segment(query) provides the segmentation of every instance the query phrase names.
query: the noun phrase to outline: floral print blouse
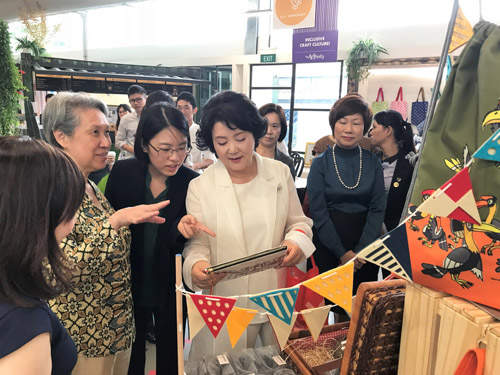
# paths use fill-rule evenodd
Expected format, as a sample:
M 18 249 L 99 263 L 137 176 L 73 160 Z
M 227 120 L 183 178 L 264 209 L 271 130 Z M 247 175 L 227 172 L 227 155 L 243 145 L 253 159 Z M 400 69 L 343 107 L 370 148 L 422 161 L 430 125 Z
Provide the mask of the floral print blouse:
M 108 219 L 114 212 L 108 201 L 93 183 L 89 182 L 93 187 L 97 197 L 104 210 L 100 209 L 93 204 L 87 193 L 77 213 L 77 221 L 71 233 L 63 240 L 61 247 L 69 259 L 72 272 L 71 281 L 73 290 L 49 301 L 49 305 L 65 326 L 77 347 L 79 354 L 89 357 L 109 356 L 130 348 L 134 339 L 135 331 L 133 316 L 133 306 L 131 290 L 131 275 L 129 258 L 131 234 L 128 227 L 123 227 L 117 233 L 111 226 Z

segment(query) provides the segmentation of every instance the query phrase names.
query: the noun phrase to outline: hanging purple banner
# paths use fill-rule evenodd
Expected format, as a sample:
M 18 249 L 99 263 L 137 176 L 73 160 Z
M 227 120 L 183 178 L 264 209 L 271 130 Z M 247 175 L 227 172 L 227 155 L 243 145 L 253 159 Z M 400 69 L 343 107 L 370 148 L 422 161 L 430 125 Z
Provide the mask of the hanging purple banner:
M 317 0 L 316 4 L 315 27 L 311 28 L 295 29 L 293 32 L 293 50 L 292 59 L 293 63 L 330 62 L 337 62 L 338 40 L 337 20 L 338 8 L 338 0 Z
M 337 61 L 338 34 L 338 30 L 331 30 L 327 31 L 318 31 L 302 33 L 293 35 L 293 63 L 327 62 L 333 62 Z

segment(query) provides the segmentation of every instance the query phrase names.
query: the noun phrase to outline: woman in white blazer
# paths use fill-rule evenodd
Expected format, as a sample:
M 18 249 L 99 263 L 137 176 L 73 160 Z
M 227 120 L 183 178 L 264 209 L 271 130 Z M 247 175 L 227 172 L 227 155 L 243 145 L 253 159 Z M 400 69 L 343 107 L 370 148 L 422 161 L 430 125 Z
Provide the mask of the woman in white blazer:
M 228 296 L 254 294 L 285 287 L 286 267 L 293 266 L 310 256 L 315 248 L 312 242 L 312 221 L 304 215 L 295 188 L 289 168 L 281 162 L 259 156 L 254 150 L 267 128 L 267 121 L 260 116 L 256 107 L 245 95 L 226 90 L 212 97 L 205 106 L 197 141 L 200 148 L 209 149 L 217 155 L 218 161 L 207 169 L 202 176 L 191 181 L 186 201 L 187 215 L 181 221 L 178 228 L 185 237 L 191 237 L 186 244 L 183 255 L 185 259 L 183 267 L 184 281 L 191 289 L 208 293 L 211 286 L 213 295 Z M 263 345 L 274 344 L 275 339 L 267 316 L 257 314 L 233 350 L 225 327 L 215 339 L 206 326 L 194 337 L 189 359 L 198 359 L 208 355 L 241 350 L 246 347 L 254 347 L 258 335 Z M 270 270 L 228 281 L 206 275 L 203 270 L 209 266 L 232 260 L 284 244 L 289 248 L 280 268 Z M 236 306 L 263 311 L 247 298 L 239 298 Z M 210 236 L 202 224 L 215 232 L 215 236 Z

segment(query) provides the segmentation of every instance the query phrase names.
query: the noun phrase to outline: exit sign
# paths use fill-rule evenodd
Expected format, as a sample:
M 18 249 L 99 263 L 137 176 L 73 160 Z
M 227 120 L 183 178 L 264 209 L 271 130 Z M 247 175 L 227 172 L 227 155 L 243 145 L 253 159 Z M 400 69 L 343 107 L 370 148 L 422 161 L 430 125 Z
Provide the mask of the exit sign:
M 264 54 L 266 55 L 261 55 L 260 58 L 261 63 L 277 62 L 276 61 L 276 54 Z

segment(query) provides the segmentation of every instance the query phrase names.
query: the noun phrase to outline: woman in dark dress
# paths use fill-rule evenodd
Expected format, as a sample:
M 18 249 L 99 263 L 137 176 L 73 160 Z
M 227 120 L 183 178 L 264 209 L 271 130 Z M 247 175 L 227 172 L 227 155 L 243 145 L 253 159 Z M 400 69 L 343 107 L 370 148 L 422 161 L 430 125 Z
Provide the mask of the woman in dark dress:
M 85 183 L 83 175 L 71 157 L 46 143 L 25 137 L 1 137 L 0 142 L 0 169 L 2 173 L 2 182 L 0 186 L 0 271 L 0 374 L 70 375 L 77 360 L 77 349 L 66 330 L 44 300 L 56 296 L 71 286 L 65 276 L 67 260 L 59 247 L 60 241 L 70 233 L 75 222 L 75 214 L 84 197 Z
M 365 100 L 357 94 L 349 94 L 335 102 L 329 113 L 329 121 L 336 143 L 331 149 L 314 159 L 308 177 L 307 190 L 311 215 L 314 223 L 314 236 L 316 247 L 315 260 L 321 273 L 347 262 L 355 257 L 356 253 L 379 237 L 383 221 L 386 201 L 381 163 L 378 157 L 360 147 L 359 142 L 371 126 L 372 112 Z M 356 259 L 353 292 L 355 293 L 360 282 L 377 280 L 378 266 Z
M 132 291 L 136 332 L 136 338 L 133 344 L 128 375 L 144 375 L 146 334 L 152 313 L 155 323 L 156 349 L 156 374 L 161 375 L 177 373 L 177 337 L 175 287 L 175 254 L 182 252 L 185 240 L 177 228 L 179 221 L 186 213 L 185 200 L 189 182 L 199 174 L 182 165 L 189 150 L 188 136 L 189 132 L 185 117 L 179 110 L 166 103 L 158 103 L 147 108 L 142 115 L 137 131 L 134 149 L 136 158 L 118 161 L 110 174 L 106 189 L 106 196 L 113 207 L 117 210 L 132 205 L 147 204 L 169 200 L 170 204 L 159 212 L 166 222 L 160 225 L 147 223 L 129 226 L 132 233 L 131 253 Z
M 399 223 L 403 211 L 406 198 L 412 178 L 414 167 L 409 160 L 409 155 L 416 152 L 413 140 L 413 132 L 410 124 L 405 121 L 399 112 L 392 110 L 378 112 L 374 117 L 373 126 L 370 132 L 370 137 L 373 145 L 379 147 L 382 151 L 380 155 L 382 163 L 384 178 L 384 185 L 387 196 L 387 202 L 384 222 L 387 231 L 394 229 Z

